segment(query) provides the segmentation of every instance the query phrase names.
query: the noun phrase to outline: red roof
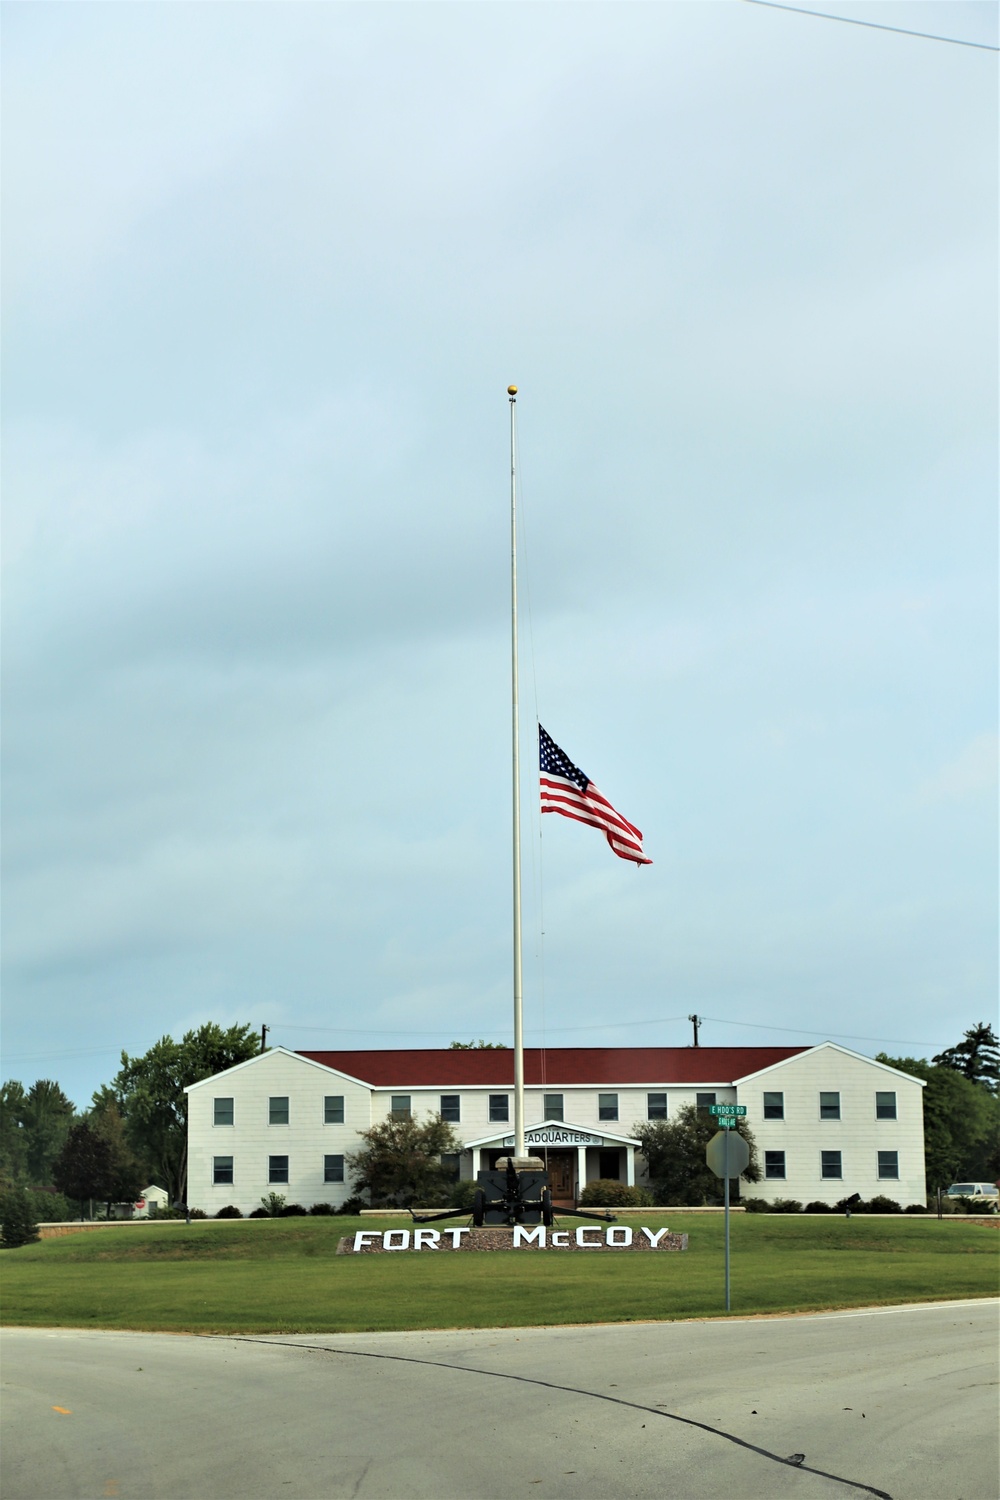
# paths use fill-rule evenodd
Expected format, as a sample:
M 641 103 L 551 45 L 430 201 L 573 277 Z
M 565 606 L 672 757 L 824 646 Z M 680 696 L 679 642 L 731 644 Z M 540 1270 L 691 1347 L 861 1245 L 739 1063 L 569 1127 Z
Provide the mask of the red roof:
M 577 1048 L 525 1049 L 525 1081 L 529 1085 L 673 1085 L 726 1084 L 809 1050 L 805 1047 L 697 1047 L 678 1048 Z M 361 1051 L 303 1051 L 301 1055 L 377 1087 L 491 1086 L 514 1087 L 514 1054 L 512 1049 L 429 1049 Z

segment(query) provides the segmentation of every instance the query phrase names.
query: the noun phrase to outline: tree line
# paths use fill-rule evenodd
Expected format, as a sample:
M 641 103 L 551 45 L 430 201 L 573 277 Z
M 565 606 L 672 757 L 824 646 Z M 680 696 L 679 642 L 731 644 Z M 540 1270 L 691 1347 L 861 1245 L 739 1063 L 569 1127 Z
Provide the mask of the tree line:
M 95 1092 L 88 1109 L 79 1113 L 56 1082 L 42 1078 L 26 1090 L 19 1081 L 6 1081 L 0 1090 L 0 1190 L 33 1191 L 38 1217 L 72 1217 L 92 1200 L 110 1210 L 113 1203 L 133 1202 L 147 1185 L 164 1187 L 172 1204 L 186 1201 L 187 1087 L 255 1056 L 261 1048 L 258 1033 L 248 1024 L 224 1028 L 210 1022 L 175 1041 L 166 1035 L 138 1058 L 123 1052 L 116 1077 Z M 1000 1172 L 1000 1049 L 992 1027 L 982 1022 L 966 1031 L 962 1041 L 928 1061 L 879 1053 L 875 1059 L 924 1080 L 924 1125 L 928 1188 L 932 1191 L 959 1179 L 994 1180 Z M 443 1189 L 447 1175 L 439 1157 L 461 1150 L 461 1141 L 442 1121 L 386 1122 L 367 1132 L 352 1162 L 353 1185 L 372 1199 L 397 1201 Z M 671 1120 L 635 1127 L 654 1182 L 676 1202 L 713 1189 L 704 1162 L 704 1145 L 715 1124 L 689 1106 Z M 746 1176 L 757 1181 L 754 1154 Z M 490 1045 L 481 1042 L 452 1044 L 461 1047 Z

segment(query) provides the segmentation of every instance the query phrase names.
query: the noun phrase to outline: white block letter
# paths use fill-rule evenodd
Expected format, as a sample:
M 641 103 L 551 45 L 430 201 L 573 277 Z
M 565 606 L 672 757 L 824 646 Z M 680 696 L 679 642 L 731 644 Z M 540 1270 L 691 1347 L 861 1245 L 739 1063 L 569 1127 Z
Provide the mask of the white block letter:
M 568 1239 L 568 1231 L 554 1231 L 551 1236 L 550 1244 L 554 1247 L 566 1247 Z
M 545 1248 L 546 1242 L 546 1232 L 544 1224 L 531 1229 L 515 1224 L 513 1236 L 513 1248 L 518 1248 L 523 1244 L 535 1244 L 541 1248 Z
M 657 1231 L 654 1231 L 644 1226 L 641 1231 L 649 1240 L 651 1249 L 655 1249 L 661 1237 L 668 1232 L 667 1228 L 663 1228 Z
M 452 1244 L 452 1248 L 457 1251 L 460 1247 L 461 1237 L 469 1232 L 467 1227 L 453 1228 L 446 1229 L 443 1233 L 451 1236 Z
M 439 1232 L 429 1229 L 416 1229 L 414 1233 L 414 1240 L 413 1244 L 414 1250 L 420 1250 L 426 1248 L 434 1250 L 438 1249 L 440 1238 Z
M 405 1250 L 409 1249 L 410 1241 L 410 1231 L 406 1229 L 394 1229 L 383 1232 L 383 1251 Z M 399 1243 L 393 1243 L 394 1236 L 399 1239 Z
M 598 1242 L 584 1237 L 593 1233 L 601 1234 L 598 1225 L 585 1225 L 577 1228 L 575 1237 L 577 1248 L 598 1248 Z
M 377 1231 L 357 1231 L 354 1237 L 354 1243 L 353 1247 L 355 1252 L 361 1251 L 367 1244 L 371 1240 L 377 1237 Z
M 632 1244 L 633 1236 L 631 1227 L 626 1225 L 615 1225 L 609 1227 L 606 1232 L 606 1242 L 608 1246 L 619 1247 L 627 1247 Z

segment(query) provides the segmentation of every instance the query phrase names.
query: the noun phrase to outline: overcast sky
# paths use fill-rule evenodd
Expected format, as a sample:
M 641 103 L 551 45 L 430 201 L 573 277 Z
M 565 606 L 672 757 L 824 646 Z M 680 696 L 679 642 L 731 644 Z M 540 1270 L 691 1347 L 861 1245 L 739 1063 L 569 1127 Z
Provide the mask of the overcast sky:
M 654 4 L 8 4 L 5 16 L 5 1077 L 55 1077 L 80 1106 L 129 1053 L 206 1021 L 263 1023 L 288 1047 L 444 1046 L 454 1037 L 511 1040 L 508 382 L 517 383 L 524 532 L 525 1013 L 531 1045 L 687 1045 L 690 1012 L 705 1016 L 703 1044 L 796 1043 L 832 1037 L 865 1052 L 932 1054 L 996 1011 L 996 54 L 727 0 Z M 626 865 L 593 830 L 536 814 L 535 716 L 644 835 L 652 867 Z M 899 2 L 816 8 L 996 45 L 994 5 Z

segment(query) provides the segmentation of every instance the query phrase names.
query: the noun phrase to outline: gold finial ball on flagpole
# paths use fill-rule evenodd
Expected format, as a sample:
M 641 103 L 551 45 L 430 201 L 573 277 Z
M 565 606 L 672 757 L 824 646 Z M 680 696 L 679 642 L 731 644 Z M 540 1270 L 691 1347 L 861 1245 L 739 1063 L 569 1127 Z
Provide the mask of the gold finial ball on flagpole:
M 509 385 L 507 389 L 509 395 L 514 396 L 516 395 L 518 389 L 516 385 Z

